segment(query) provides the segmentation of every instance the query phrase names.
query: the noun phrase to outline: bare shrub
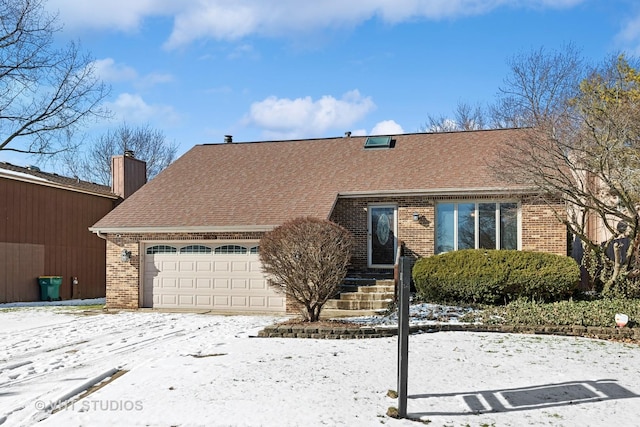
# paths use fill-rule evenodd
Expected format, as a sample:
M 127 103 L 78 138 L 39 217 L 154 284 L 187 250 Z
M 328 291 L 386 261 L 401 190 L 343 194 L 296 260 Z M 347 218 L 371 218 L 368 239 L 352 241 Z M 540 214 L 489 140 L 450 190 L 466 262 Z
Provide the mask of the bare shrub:
M 304 321 L 314 322 L 319 320 L 322 308 L 329 298 L 335 295 L 341 282 L 345 277 L 350 260 L 353 241 L 351 234 L 344 228 L 327 220 L 307 217 L 292 220 L 265 234 L 261 241 L 259 255 L 270 286 L 286 296 L 288 301 L 293 301 L 298 307 Z

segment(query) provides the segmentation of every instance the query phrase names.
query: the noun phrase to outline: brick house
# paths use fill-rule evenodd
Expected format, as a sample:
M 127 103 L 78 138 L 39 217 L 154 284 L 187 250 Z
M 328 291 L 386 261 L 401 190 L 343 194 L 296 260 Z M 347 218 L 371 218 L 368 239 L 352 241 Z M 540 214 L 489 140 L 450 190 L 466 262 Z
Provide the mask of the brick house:
M 259 241 L 264 232 L 293 218 L 311 216 L 328 219 L 344 226 L 352 232 L 356 240 L 351 269 L 356 272 L 388 274 L 392 270 L 398 245 L 402 243 L 405 254 L 415 259 L 450 250 L 474 247 L 542 251 L 567 255 L 567 232 L 549 207 L 539 202 L 531 190 L 501 181 L 491 167 L 506 144 L 524 138 L 524 130 L 507 129 L 432 134 L 422 133 L 378 137 L 350 136 L 335 138 L 245 143 L 233 143 L 228 136 L 226 143 L 197 145 L 90 229 L 107 240 L 107 306 L 115 308 L 193 308 L 240 312 L 285 312 L 285 304 L 282 297 L 268 288 L 258 260 Z
M 106 242 L 90 231 L 89 227 L 113 209 L 126 197 L 146 182 L 146 167 L 144 163 L 129 156 L 114 156 L 113 161 L 114 178 L 112 187 L 97 184 L 42 171 L 35 166 L 23 167 L 0 161 L 0 303 L 36 301 L 40 300 L 40 291 L 37 280 L 38 276 L 62 276 L 63 281 L 60 290 L 60 299 L 105 297 L 106 288 Z

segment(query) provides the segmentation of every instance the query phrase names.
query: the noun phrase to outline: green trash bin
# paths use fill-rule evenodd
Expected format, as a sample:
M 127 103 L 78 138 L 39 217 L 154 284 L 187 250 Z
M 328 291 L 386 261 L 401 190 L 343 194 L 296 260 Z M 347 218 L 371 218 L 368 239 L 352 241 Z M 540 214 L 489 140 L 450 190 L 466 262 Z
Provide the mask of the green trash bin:
M 39 276 L 38 280 L 40 287 L 40 293 L 42 301 L 48 301 L 61 300 L 60 295 L 60 287 L 62 283 L 62 276 Z

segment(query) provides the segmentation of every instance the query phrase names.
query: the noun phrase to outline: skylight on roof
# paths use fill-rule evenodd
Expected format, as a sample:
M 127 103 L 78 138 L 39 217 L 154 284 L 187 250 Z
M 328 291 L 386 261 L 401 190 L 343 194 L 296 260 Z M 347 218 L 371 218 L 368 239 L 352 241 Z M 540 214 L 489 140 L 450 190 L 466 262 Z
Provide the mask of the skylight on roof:
M 391 147 L 391 136 L 379 136 L 377 137 L 367 137 L 364 144 L 364 149 L 387 148 Z

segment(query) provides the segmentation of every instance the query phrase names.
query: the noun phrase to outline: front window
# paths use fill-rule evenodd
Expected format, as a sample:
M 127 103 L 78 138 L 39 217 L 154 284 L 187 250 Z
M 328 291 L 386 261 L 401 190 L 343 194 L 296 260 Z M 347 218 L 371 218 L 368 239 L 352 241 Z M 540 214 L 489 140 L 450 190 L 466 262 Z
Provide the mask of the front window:
M 518 249 L 518 207 L 517 203 L 502 203 L 500 206 L 500 247 L 506 249 Z
M 435 253 L 441 253 L 453 250 L 470 249 L 518 249 L 518 204 L 513 202 L 507 203 L 485 202 L 462 202 L 460 203 L 438 203 L 436 210 L 436 247 Z

